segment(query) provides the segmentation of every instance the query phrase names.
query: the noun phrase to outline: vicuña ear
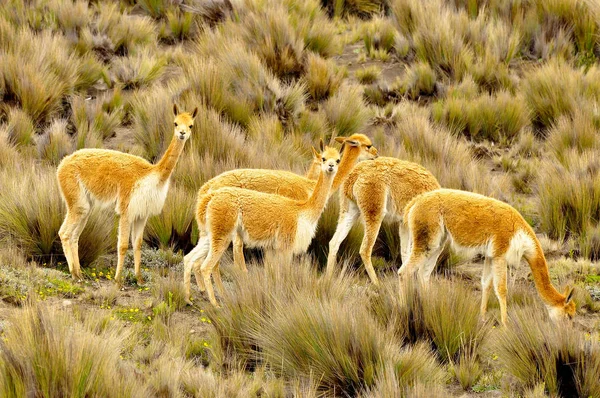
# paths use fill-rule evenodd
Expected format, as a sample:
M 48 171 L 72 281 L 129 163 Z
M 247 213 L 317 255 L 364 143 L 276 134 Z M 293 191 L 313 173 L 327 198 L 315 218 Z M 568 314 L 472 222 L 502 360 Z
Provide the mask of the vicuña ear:
M 321 156 L 321 154 L 313 147 L 311 147 L 313 152 L 313 156 L 317 159 L 320 160 Z
M 339 143 L 344 143 L 346 139 L 346 137 L 335 137 L 335 141 Z
M 574 288 L 570 287 L 567 287 L 565 291 L 566 299 L 565 303 L 567 304 L 573 299 L 574 291 L 575 291 Z
M 198 107 L 195 107 L 192 113 L 192 118 L 195 118 L 198 112 Z
M 173 111 L 174 115 L 178 115 L 179 113 L 179 111 L 177 106 L 174 102 L 173 107 Z
M 322 138 L 321 137 L 319 145 L 321 152 L 325 151 L 324 150 L 324 143 Z
M 352 140 L 346 140 L 345 143 L 351 146 L 360 146 L 360 143 L 358 141 Z

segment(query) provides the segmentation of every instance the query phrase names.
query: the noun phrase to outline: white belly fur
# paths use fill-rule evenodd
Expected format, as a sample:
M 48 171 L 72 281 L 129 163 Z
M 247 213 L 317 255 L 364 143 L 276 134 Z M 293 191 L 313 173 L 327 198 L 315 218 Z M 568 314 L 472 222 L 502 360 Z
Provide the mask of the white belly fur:
M 159 186 L 159 180 L 160 176 L 156 173 L 152 173 L 138 181 L 135 186 L 131 195 L 128 209 L 129 215 L 129 219 L 132 220 L 139 218 L 144 218 L 161 213 L 164 203 L 166 199 L 169 187 L 169 180 Z

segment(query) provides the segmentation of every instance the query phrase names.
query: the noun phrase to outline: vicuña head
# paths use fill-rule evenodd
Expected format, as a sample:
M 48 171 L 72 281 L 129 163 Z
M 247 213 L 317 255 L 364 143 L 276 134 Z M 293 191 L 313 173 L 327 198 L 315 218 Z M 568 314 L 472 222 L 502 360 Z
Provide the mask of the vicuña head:
M 62 195 L 67 207 L 66 217 L 59 231 L 64 253 L 73 278 L 82 279 L 78 254 L 78 239 L 86 223 L 93 203 L 114 204 L 115 210 L 120 216 L 118 238 L 118 261 L 115 279 L 119 284 L 130 233 L 134 248 L 134 264 L 138 283 L 143 283 L 140 269 L 142 240 L 144 227 L 149 216 L 159 214 L 162 210 L 169 186 L 170 177 L 183 150 L 184 144 L 190 137 L 197 108 L 192 113 L 180 112 L 174 104 L 174 134 L 169 146 L 163 156 L 155 165 L 140 157 L 117 151 L 102 149 L 81 149 L 63 159 L 57 168 L 57 177 Z
M 175 116 L 174 125 L 174 133 L 177 138 L 181 140 L 186 141 L 191 136 L 191 132 L 194 123 L 194 119 L 198 112 L 198 108 L 195 108 L 191 114 L 187 112 L 179 113 L 179 109 L 175 103 L 173 106 L 173 112 Z
M 360 150 L 357 154 L 357 160 L 361 160 L 374 159 L 378 157 L 378 153 L 377 149 L 373 146 L 371 141 L 366 135 L 362 134 L 354 134 L 348 137 L 336 137 L 335 141 L 342 144 L 340 151 L 342 154 L 346 146 L 355 148 L 359 148 Z
M 500 304 L 501 322 L 506 325 L 507 264 L 517 267 L 521 257 L 525 258 L 530 267 L 536 288 L 549 311 L 550 317 L 554 320 L 572 318 L 575 314 L 576 309 L 571 288 L 567 288 L 563 294 L 556 290 L 550 280 L 547 264 L 540 243 L 531 227 L 515 209 L 506 203 L 481 195 L 469 192 L 447 189 L 439 189 L 422 194 L 414 198 L 405 208 L 404 222 L 408 224 L 412 244 L 411 253 L 407 263 L 399 269 L 399 276 L 418 272 L 423 281 L 427 282 L 447 241 L 451 242 L 456 249 L 469 248 L 469 252 L 481 252 L 485 257 L 482 275 L 482 288 L 481 317 L 485 317 L 489 295 L 493 288 Z
M 219 290 L 223 289 L 218 269 L 213 273 L 223 253 L 229 245 L 233 236 L 237 236 L 243 240 L 243 244 L 277 251 L 287 258 L 306 251 L 315 233 L 318 221 L 326 205 L 340 161 L 340 153 L 334 148 L 327 147 L 319 154 L 313 147 L 313 152 L 320 155 L 321 163 L 321 171 L 313 192 L 307 199 L 295 200 L 275 194 L 270 194 L 241 188 L 225 187 L 210 192 L 200 197 L 197 205 L 196 218 L 200 230 L 205 232 L 194 249 L 184 258 L 184 287 L 189 300 L 191 273 L 193 269 L 200 291 L 206 288 L 211 304 L 217 305 L 210 279 L 212 274 Z

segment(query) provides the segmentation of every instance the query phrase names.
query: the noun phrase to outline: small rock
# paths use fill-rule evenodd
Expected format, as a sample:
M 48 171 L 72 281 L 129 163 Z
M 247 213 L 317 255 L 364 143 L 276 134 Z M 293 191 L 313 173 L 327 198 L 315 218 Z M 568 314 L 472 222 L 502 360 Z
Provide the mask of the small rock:
M 189 332 L 190 334 L 194 334 L 195 332 L 194 328 L 193 330 L 192 328 Z
M 69 307 L 73 305 L 72 301 L 70 300 L 63 300 L 62 304 L 64 308 L 65 307 Z

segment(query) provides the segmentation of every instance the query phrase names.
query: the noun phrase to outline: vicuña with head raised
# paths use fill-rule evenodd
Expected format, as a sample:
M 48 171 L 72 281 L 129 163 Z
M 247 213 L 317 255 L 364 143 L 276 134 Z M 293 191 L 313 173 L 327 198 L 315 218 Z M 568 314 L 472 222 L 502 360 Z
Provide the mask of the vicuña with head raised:
M 184 148 L 184 144 L 190 137 L 197 108 L 191 113 L 180 113 L 174 104 L 174 134 L 169 146 L 163 156 L 155 165 L 140 157 L 118 151 L 102 149 L 81 149 L 63 159 L 57 168 L 57 177 L 62 195 L 67 207 L 66 217 L 59 231 L 64 253 L 73 278 L 82 280 L 78 251 L 78 239 L 88 219 L 93 204 L 115 205 L 115 211 L 120 216 L 118 232 L 118 259 L 115 280 L 120 283 L 125 254 L 128 248 L 128 239 L 131 231 L 131 238 L 134 249 L 134 264 L 138 283 L 143 283 L 140 267 L 143 232 L 148 217 L 161 213 L 168 192 L 170 177 Z
M 321 154 L 322 163 L 320 175 L 310 196 L 303 200 L 295 200 L 283 196 L 239 188 L 226 187 L 211 192 L 201 197 L 198 203 L 196 216 L 199 228 L 207 234 L 199 240 L 197 246 L 184 258 L 185 270 L 185 287 L 186 297 L 189 302 L 191 271 L 193 270 L 200 288 L 206 287 L 211 304 L 217 305 L 210 278 L 222 255 L 235 235 L 239 235 L 246 245 L 276 250 L 284 255 L 284 259 L 291 260 L 292 256 L 306 251 L 315 233 L 318 221 L 326 205 L 340 161 L 340 154 L 336 149 L 327 147 Z M 218 289 L 223 293 L 223 287 L 218 270 L 213 274 Z
M 517 266 L 523 256 L 530 266 L 536 288 L 547 307 L 551 318 L 555 320 L 574 317 L 576 309 L 572 296 L 573 290 L 568 287 L 563 295 L 551 283 L 545 257 L 539 241 L 531 227 L 513 207 L 498 200 L 474 193 L 457 190 L 440 189 L 420 195 L 406 206 L 404 219 L 408 226 L 410 232 L 412 247 L 408 262 L 399 269 L 399 276 L 418 272 L 423 281 L 427 282 L 446 241 L 450 241 L 456 250 L 467 249 L 472 254 L 479 252 L 485 257 L 481 281 L 482 287 L 481 316 L 485 318 L 488 300 L 492 285 L 500 305 L 502 323 L 506 325 L 507 264 Z
M 320 173 L 322 164 L 321 154 L 315 151 L 312 163 L 305 178 L 290 171 L 261 169 L 238 169 L 225 172 L 204 183 L 198 193 L 198 203 L 207 194 L 218 189 L 226 187 L 234 187 L 248 189 L 261 192 L 276 194 L 297 200 L 305 200 L 310 197 Z M 368 137 L 362 134 L 354 134 L 348 137 L 336 137 L 335 141 L 342 144 L 342 153 L 338 171 L 333 181 L 331 192 L 336 191 L 359 161 L 366 159 L 373 159 L 377 157 L 377 150 Z M 234 262 L 239 269 L 247 272 L 243 251 L 243 239 L 236 234 L 233 239 L 233 254 Z M 200 226 L 200 236 L 206 234 Z M 189 285 L 189 279 L 184 279 L 184 285 Z M 201 280 L 197 280 L 200 289 L 202 289 Z M 321 141 L 321 153 L 325 149 Z M 217 266 L 214 271 L 219 271 Z

